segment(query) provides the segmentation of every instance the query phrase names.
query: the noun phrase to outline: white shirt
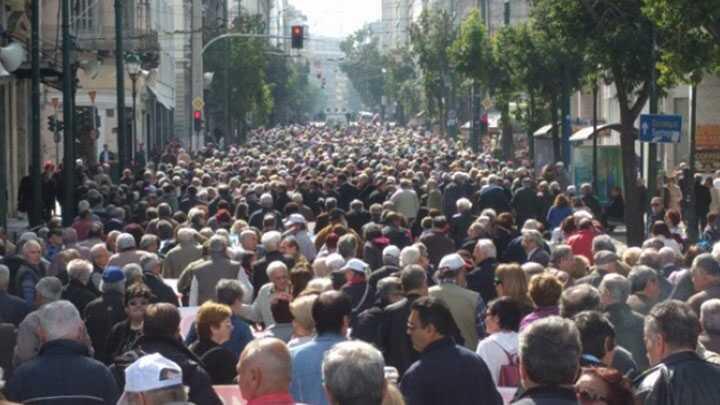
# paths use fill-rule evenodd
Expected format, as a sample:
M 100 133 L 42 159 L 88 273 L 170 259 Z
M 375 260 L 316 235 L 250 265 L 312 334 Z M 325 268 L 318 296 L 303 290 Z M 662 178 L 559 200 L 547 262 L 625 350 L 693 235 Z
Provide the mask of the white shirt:
M 503 351 L 503 349 L 512 355 L 518 354 L 518 332 L 500 331 L 489 336 L 479 342 L 476 352 L 483 359 L 487 365 L 495 384 L 497 385 L 499 377 L 500 370 L 503 365 L 508 365 L 510 362 L 507 356 Z
M 255 322 L 262 322 L 267 328 L 275 323 L 271 309 L 271 297 L 274 292 L 274 284 L 270 282 L 261 287 L 255 300 L 252 305 L 245 305 L 240 315 L 245 318 Z

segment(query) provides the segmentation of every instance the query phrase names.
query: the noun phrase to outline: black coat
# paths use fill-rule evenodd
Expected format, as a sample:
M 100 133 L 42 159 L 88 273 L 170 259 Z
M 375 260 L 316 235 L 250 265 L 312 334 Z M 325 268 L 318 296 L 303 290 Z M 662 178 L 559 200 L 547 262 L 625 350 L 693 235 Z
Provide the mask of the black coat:
M 280 261 L 286 264 L 289 270 L 293 267 L 293 260 L 286 258 L 280 251 L 272 251 L 274 252 L 269 252 L 261 259 L 255 262 L 252 267 L 252 275 L 251 279 L 254 290 L 254 298 L 256 297 L 261 287 L 270 281 L 266 272 L 268 265 L 274 261 Z
M 135 349 L 147 354 L 159 353 L 170 360 L 174 362 L 182 369 L 183 383 L 189 390 L 189 400 L 195 404 L 222 405 L 222 403 L 212 386 L 212 381 L 209 375 L 202 365 L 201 361 L 188 349 L 184 346 L 180 340 L 168 337 L 157 337 L 143 336 L 136 342 Z M 116 373 L 116 378 L 121 374 Z
M 143 280 L 153 294 L 153 303 L 169 303 L 179 307 L 179 301 L 177 296 L 172 288 L 166 284 L 164 282 L 160 277 L 154 274 L 145 272 L 143 276 Z
M 449 222 L 450 226 L 450 230 L 449 235 L 454 241 L 457 248 L 460 248 L 463 242 L 467 236 L 467 231 L 471 224 L 475 221 L 476 217 L 469 212 L 464 213 L 458 213 L 452 216 Z
M 112 359 L 123 354 L 131 349 L 141 334 L 141 331 L 135 331 L 131 329 L 129 320 L 125 320 L 113 325 L 106 344 L 106 351 L 108 355 L 108 358 Z
M 26 403 L 70 405 L 115 404 L 119 396 L 119 391 L 115 381 L 108 368 L 101 363 L 89 357 L 86 346 L 74 341 L 61 339 L 50 341 L 41 348 L 38 357 L 23 364 L 14 371 L 14 375 L 6 388 L 8 399 L 19 402 Z
M 359 190 L 353 185 L 347 182 L 345 182 L 339 186 L 338 191 L 338 199 L 337 204 L 340 209 L 347 211 L 349 207 L 351 201 L 358 198 L 359 194 Z
M 62 299 L 67 300 L 74 304 L 80 313 L 83 313 L 87 305 L 98 297 L 91 287 L 83 284 L 80 281 L 72 279 L 64 288 L 62 294 Z
M 649 405 L 720 404 L 720 367 L 716 364 L 707 362 L 691 351 L 684 351 L 669 355 L 661 362 L 638 377 L 635 382 L 635 392 L 636 398 L 640 403 Z
M 401 385 L 401 389 L 407 403 L 411 405 L 454 405 L 471 403 L 475 405 L 499 405 L 504 404 L 502 398 L 496 388 L 487 365 L 479 355 L 463 347 L 456 344 L 452 338 L 445 337 L 428 345 L 421 354 L 419 359 L 404 374 Z M 472 395 L 472 401 L 468 403 L 469 395 Z
M 23 300 L 13 295 L 11 295 L 4 291 L 0 291 L 0 323 L 10 323 L 17 327 L 31 310 L 30 306 Z
M 114 292 L 108 292 L 88 304 L 85 309 L 84 314 L 84 318 L 88 334 L 90 336 L 93 347 L 95 351 L 95 357 L 108 365 L 111 361 L 110 353 L 107 353 L 106 346 L 108 337 L 113 326 L 127 318 L 124 306 L 124 295 Z
M 510 211 L 510 201 L 504 189 L 498 186 L 492 185 L 494 186 L 489 186 L 482 190 L 477 195 L 477 210 L 480 211 L 487 208 L 493 208 L 498 214 Z
M 378 346 L 384 354 L 386 365 L 395 367 L 401 376 L 418 358 L 419 354 L 413 347 L 407 332 L 407 321 L 409 316 L 412 303 L 420 297 L 419 295 L 411 294 L 404 299 L 390 305 L 385 308 L 380 329 L 380 341 Z
M 480 294 L 484 302 L 488 303 L 497 297 L 497 293 L 495 283 L 495 270 L 498 264 L 497 260 L 493 258 L 488 258 L 474 267 L 472 271 L 466 274 L 466 286 L 467 288 Z
M 532 388 L 524 392 L 512 405 L 575 405 L 579 403 L 577 400 L 574 390 L 568 388 L 556 387 L 555 386 L 549 387 L 543 386 Z
M 202 341 L 198 340 L 192 344 L 189 348 L 201 361 L 212 381 L 213 385 L 226 385 L 233 384 L 233 380 L 236 376 L 236 371 L 235 367 L 237 362 L 236 356 L 230 351 L 224 347 L 217 344 L 211 341 Z
M 420 240 L 427 248 L 429 259 L 433 266 L 437 267 L 442 257 L 455 252 L 455 242 L 444 233 L 437 231 L 433 231 L 430 233 L 420 238 Z

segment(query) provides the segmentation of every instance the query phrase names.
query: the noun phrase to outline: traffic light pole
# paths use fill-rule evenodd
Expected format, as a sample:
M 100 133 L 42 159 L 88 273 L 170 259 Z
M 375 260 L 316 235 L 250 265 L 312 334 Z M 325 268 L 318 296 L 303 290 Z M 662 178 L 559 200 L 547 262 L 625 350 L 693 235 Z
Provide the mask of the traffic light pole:
M 74 76 L 70 61 L 72 43 L 70 35 L 70 0 L 62 0 L 62 17 L 63 69 L 63 111 L 65 130 L 64 143 L 63 172 L 63 191 L 62 218 L 63 225 L 67 227 L 72 225 L 74 218 L 74 192 L 75 188 L 74 179 L 74 166 L 73 143 L 74 139 L 73 126 L 73 94 L 72 83 Z
M 128 149 L 127 129 L 125 111 L 124 58 L 124 53 L 122 32 L 123 24 L 123 4 L 122 0 L 115 0 L 114 6 L 115 8 L 115 47 L 116 75 L 117 113 L 117 137 L 118 153 L 120 172 L 127 166 L 128 161 L 127 157 Z
M 32 203 L 29 214 L 29 223 L 31 227 L 39 226 L 42 222 L 43 203 L 42 194 L 41 164 L 40 109 L 40 56 L 39 33 L 39 26 L 40 0 L 32 0 L 31 42 L 32 60 L 31 64 L 32 72 L 32 114 L 31 163 Z

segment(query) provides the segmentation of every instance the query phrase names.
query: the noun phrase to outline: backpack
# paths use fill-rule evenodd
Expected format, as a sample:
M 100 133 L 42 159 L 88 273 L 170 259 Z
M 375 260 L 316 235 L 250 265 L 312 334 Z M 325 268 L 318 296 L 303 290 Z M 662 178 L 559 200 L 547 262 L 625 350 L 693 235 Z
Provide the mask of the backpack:
M 509 363 L 501 366 L 497 385 L 501 387 L 519 387 L 520 383 L 519 365 L 518 356 L 519 355 L 510 353 L 498 343 L 494 342 L 503 352 Z

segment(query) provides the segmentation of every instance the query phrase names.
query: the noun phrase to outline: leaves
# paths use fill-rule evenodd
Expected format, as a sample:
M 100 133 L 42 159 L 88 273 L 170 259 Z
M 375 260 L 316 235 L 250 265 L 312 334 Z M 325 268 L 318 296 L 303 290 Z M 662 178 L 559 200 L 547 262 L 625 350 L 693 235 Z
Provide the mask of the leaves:
M 370 108 L 376 108 L 380 106 L 384 83 L 383 72 L 383 58 L 380 52 L 378 38 L 373 36 L 368 25 L 351 35 L 341 43 L 340 48 L 345 54 L 345 58 L 340 64 L 340 68 L 348 77 L 360 96 L 364 104 Z

